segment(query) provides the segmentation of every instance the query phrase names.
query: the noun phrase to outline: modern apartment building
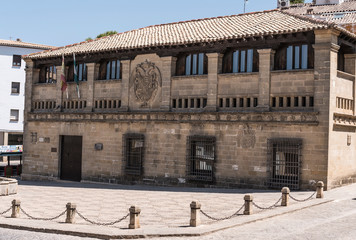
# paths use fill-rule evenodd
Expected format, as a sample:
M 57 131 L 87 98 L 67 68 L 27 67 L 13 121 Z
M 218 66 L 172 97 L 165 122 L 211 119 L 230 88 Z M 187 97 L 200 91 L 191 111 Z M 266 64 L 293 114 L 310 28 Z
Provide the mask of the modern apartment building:
M 23 140 L 23 117 L 25 89 L 25 67 L 26 63 L 21 59 L 21 55 L 28 54 L 50 49 L 51 47 L 43 45 L 22 42 L 19 38 L 17 41 L 7 40 L 0 40 L 0 145 L 22 145 Z

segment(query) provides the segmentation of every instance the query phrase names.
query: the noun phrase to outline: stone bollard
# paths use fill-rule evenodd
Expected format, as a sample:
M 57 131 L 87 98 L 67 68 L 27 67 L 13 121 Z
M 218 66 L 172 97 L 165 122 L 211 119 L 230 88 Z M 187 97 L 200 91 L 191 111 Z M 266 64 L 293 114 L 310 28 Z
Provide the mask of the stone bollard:
M 20 207 L 21 201 L 19 200 L 14 199 L 12 202 L 12 211 L 11 218 L 19 218 L 20 214 Z
M 244 198 L 245 202 L 245 206 L 244 215 L 252 215 L 253 211 L 252 206 L 253 196 L 251 195 L 245 195 Z
M 324 183 L 322 181 L 318 181 L 320 182 L 317 182 L 317 193 L 316 198 L 323 198 L 324 196 L 324 191 L 323 193 L 324 187 Z
M 139 216 L 141 211 L 141 209 L 135 206 L 131 206 L 129 209 L 130 214 L 130 218 L 129 229 L 135 229 L 140 228 Z
M 64 222 L 69 223 L 75 223 L 75 218 L 76 208 L 76 204 L 68 203 L 66 205 L 67 212 L 66 215 L 66 221 Z
M 281 191 L 282 193 L 282 199 L 281 206 L 288 206 L 289 204 L 289 199 L 290 189 L 287 187 L 283 187 Z
M 200 225 L 201 223 L 200 214 L 201 204 L 197 201 L 192 201 L 190 205 L 191 211 L 190 226 L 192 227 L 196 227 Z

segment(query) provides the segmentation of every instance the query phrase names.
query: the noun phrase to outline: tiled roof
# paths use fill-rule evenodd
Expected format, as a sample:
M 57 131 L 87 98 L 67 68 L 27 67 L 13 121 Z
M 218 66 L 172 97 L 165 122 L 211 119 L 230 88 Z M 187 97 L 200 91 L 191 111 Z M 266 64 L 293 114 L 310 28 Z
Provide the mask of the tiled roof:
M 328 29 L 335 25 L 326 22 L 311 19 L 276 10 L 267 11 L 227 16 L 210 18 L 151 26 L 97 39 L 50 50 L 39 53 L 30 54 L 23 57 L 32 59 L 58 57 L 62 55 L 70 55 L 74 52 L 80 54 L 109 51 L 118 51 L 128 49 L 133 49 L 158 46 L 182 45 L 191 43 L 212 42 L 228 39 L 240 39 L 246 37 L 297 32 L 302 32 L 320 29 Z M 342 28 L 341 30 L 350 33 Z M 349 33 L 354 37 L 356 36 Z
M 38 44 L 23 42 L 21 41 L 5 40 L 0 39 L 0 46 L 6 46 L 15 47 L 28 48 L 39 49 L 43 49 L 45 50 L 55 48 L 52 46 L 50 46 Z
M 321 19 L 332 22 L 337 24 L 341 24 L 356 23 L 356 12 L 351 12 L 353 13 L 346 13 L 339 17 L 337 15 L 333 14 L 323 14 L 321 15 Z
M 344 2 L 340 4 L 335 4 L 315 5 L 310 3 L 302 4 L 298 4 L 292 5 L 288 8 L 283 10 L 294 14 L 303 15 L 315 14 L 319 15 L 327 13 L 346 12 L 351 12 L 356 11 L 356 0 L 350 0 Z M 308 13 L 307 14 L 307 10 L 309 10 L 312 12 Z

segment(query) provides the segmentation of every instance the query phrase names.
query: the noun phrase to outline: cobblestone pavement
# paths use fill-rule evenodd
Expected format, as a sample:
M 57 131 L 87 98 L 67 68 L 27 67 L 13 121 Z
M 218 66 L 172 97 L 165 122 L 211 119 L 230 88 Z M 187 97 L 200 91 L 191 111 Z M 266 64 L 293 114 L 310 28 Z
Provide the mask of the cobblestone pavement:
M 197 200 L 201 202 L 203 210 L 213 216 L 218 218 L 228 216 L 237 211 L 244 203 L 243 198 L 245 194 L 250 193 L 252 190 L 200 189 L 196 188 L 183 188 L 140 186 L 130 186 L 99 184 L 72 183 L 66 182 L 23 182 L 19 181 L 18 195 L 8 196 L 4 196 L 0 198 L 0 213 L 11 206 L 11 201 L 15 198 L 21 200 L 21 207 L 29 214 L 35 217 L 49 218 L 57 215 L 65 210 L 65 205 L 69 202 L 77 204 L 77 210 L 83 215 L 93 221 L 102 222 L 112 222 L 126 215 L 130 206 L 137 205 L 142 209 L 140 221 L 142 227 L 147 225 L 159 227 L 173 227 L 186 226 L 189 224 L 190 212 L 190 201 Z M 280 191 L 262 191 L 254 190 L 254 196 L 255 202 L 262 206 L 269 206 L 275 203 L 279 199 L 281 195 Z M 310 195 L 312 192 L 297 192 L 297 196 L 302 199 Z M 128 224 L 128 218 L 114 227 L 126 228 Z M 208 224 L 215 222 L 202 216 L 202 224 Z M 77 216 L 77 224 L 89 224 Z M 54 221 L 63 222 L 66 216 Z M 20 218 L 27 218 L 23 213 Z
M 260 227 L 262 233 L 277 230 L 273 220 L 268 219 L 274 215 L 286 214 L 286 210 L 291 211 L 321 203 L 315 199 L 311 202 L 299 203 L 291 200 L 291 207 L 285 208 L 278 207 L 274 210 L 260 210 L 254 207 L 254 213 L 251 217 L 243 216 L 231 220 L 216 222 L 202 216 L 202 228 L 186 228 L 189 224 L 191 201 L 196 200 L 202 203 L 202 210 L 217 218 L 226 217 L 236 212 L 244 203 L 243 199 L 244 195 L 253 193 L 255 203 L 263 207 L 268 207 L 276 203 L 281 196 L 280 191 L 272 191 L 229 189 L 209 189 L 172 187 L 132 186 L 86 183 L 60 182 L 34 182 L 20 181 L 17 195 L 0 197 L 0 213 L 11 206 L 11 201 L 15 198 L 21 200 L 21 207 L 29 214 L 35 217 L 47 218 L 56 216 L 65 210 L 65 205 L 69 202 L 76 203 L 78 212 L 93 221 L 100 222 L 109 222 L 117 220 L 128 213 L 128 208 L 132 205 L 138 205 L 142 210 L 140 219 L 141 227 L 138 231 L 127 230 L 128 219 L 109 227 L 100 227 L 94 226 L 76 216 L 76 224 L 63 224 L 65 216 L 52 221 L 43 221 L 29 220 L 22 212 L 19 219 L 6 218 L 12 214 L 9 212 L 0 217 L 1 223 L 20 226 L 24 223 L 32 228 L 61 229 L 65 231 L 75 231 L 79 228 L 85 231 L 109 234 L 135 234 L 144 235 L 149 232 L 155 234 L 165 234 L 198 233 L 206 230 L 226 228 L 227 224 L 231 226 L 242 223 L 241 227 L 236 227 L 209 235 L 190 239 L 246 239 L 251 233 L 249 227 L 254 226 Z M 42 233 L 13 230 L 0 228 L 0 240 L 5 236 L 5 239 L 71 239 L 75 240 L 80 238 Z M 306 199 L 314 192 L 292 192 L 291 195 L 299 199 Z M 266 225 L 259 226 L 260 219 L 265 219 Z M 256 221 L 255 223 L 245 225 L 243 224 Z M 239 234 L 239 238 L 235 235 L 237 230 Z M 172 239 L 188 239 L 187 237 Z M 171 239 L 165 237 L 158 239 Z M 260 239 L 256 234 L 255 239 Z M 277 219 L 283 219 L 283 215 Z M 267 230 L 266 226 L 270 226 Z
M 270 218 L 241 226 L 228 229 L 204 236 L 184 238 L 184 240 L 228 240 L 239 239 L 243 240 L 247 239 L 262 240 L 283 240 L 287 239 L 294 240 L 303 240 L 307 239 L 314 240 L 356 240 L 356 184 L 351 185 L 326 192 L 327 197 L 335 199 L 334 201 L 322 205 L 316 206 L 273 218 Z M 169 240 L 182 240 L 182 238 L 169 238 Z M 150 240 L 162 240 L 162 238 L 153 238 Z

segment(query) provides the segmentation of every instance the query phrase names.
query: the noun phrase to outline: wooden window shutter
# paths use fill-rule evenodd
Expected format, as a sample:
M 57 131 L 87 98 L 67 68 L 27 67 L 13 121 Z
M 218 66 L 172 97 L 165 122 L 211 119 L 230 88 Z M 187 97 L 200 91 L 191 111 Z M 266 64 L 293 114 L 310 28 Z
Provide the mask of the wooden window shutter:
M 46 81 L 46 67 L 41 67 L 39 77 L 39 83 L 45 83 Z
M 68 81 L 74 81 L 74 67 L 72 63 L 69 67 L 68 71 L 67 80 Z
M 259 70 L 259 55 L 256 48 L 255 50 L 254 48 L 253 53 L 253 70 L 251 71 L 256 72 L 260 71 Z
M 186 56 L 184 55 L 182 55 L 178 57 L 176 67 L 176 75 L 178 76 L 185 75 L 185 60 Z
M 223 73 L 231 73 L 232 71 L 232 64 L 233 56 L 232 58 L 233 52 L 234 51 L 228 51 L 224 54 L 223 59 Z
M 309 69 L 313 69 L 314 67 L 314 49 L 310 43 L 308 46 L 308 67 Z
M 286 70 L 286 66 L 287 60 L 286 58 L 287 48 L 288 47 L 284 46 L 278 49 L 275 56 L 275 70 Z
M 203 72 L 204 74 L 208 74 L 208 66 L 209 68 L 208 63 L 208 58 L 206 54 L 204 54 L 204 63 Z
M 100 64 L 99 75 L 99 79 L 97 80 L 105 80 L 106 78 L 106 72 L 107 66 L 107 62 L 103 62 Z

